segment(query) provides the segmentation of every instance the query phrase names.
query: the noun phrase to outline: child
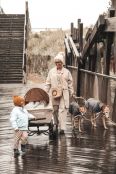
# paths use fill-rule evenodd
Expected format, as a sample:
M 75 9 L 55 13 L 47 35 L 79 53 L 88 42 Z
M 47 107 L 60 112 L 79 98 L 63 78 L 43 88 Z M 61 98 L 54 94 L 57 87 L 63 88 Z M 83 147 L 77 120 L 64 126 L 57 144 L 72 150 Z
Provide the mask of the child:
M 25 103 L 25 99 L 23 97 L 19 96 L 14 96 L 13 98 L 13 102 L 15 106 L 12 111 L 10 115 L 10 120 L 12 127 L 14 130 L 14 157 L 18 156 L 20 153 L 18 147 L 19 149 L 19 143 L 21 140 L 21 151 L 24 152 L 26 151 L 26 148 L 28 133 L 27 134 L 28 128 L 28 119 L 31 118 L 35 118 L 34 116 L 27 111 L 24 107 Z

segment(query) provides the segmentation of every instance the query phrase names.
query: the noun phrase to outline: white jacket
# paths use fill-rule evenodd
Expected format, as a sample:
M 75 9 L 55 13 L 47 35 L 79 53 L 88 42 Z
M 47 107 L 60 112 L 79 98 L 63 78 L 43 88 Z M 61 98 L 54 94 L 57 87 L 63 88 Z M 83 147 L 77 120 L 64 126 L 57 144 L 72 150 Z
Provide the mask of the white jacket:
M 34 116 L 28 112 L 25 108 L 17 106 L 15 106 L 12 111 L 10 115 L 10 121 L 12 126 L 14 130 L 18 129 L 21 130 L 28 130 L 28 119 L 30 118 L 34 118 Z
M 53 68 L 49 71 L 48 76 L 46 80 L 45 88 L 46 92 L 49 92 L 51 88 L 57 87 L 59 82 L 58 83 L 58 78 L 61 77 L 61 83 L 63 90 L 63 96 L 66 109 L 67 108 L 69 108 L 69 95 L 72 95 L 74 93 L 73 88 L 73 83 L 72 76 L 69 70 L 63 67 L 61 71 L 59 72 L 55 66 L 54 68 Z M 53 105 L 55 105 L 59 104 L 58 100 L 55 100 L 52 98 Z

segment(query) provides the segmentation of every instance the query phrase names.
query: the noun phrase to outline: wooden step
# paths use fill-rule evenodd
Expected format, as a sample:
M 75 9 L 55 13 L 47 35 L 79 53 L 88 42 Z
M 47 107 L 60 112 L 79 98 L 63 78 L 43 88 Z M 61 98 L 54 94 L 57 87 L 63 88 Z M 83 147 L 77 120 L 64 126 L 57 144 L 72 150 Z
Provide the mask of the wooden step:
M 19 79 L 14 78 L 10 79 L 0 79 L 0 84 L 15 83 L 22 83 L 23 79 L 23 77 Z
M 19 80 L 15 79 L 9 80 L 8 79 L 2 80 L 0 78 L 0 84 L 5 84 L 10 83 L 8 84 L 13 83 L 23 83 L 23 79 L 17 79 Z
M 23 51 L 24 39 L 24 35 L 25 15 L 9 14 L 0 14 L 0 83 L 22 83 L 23 75 L 23 71 L 22 67 L 23 63 Z

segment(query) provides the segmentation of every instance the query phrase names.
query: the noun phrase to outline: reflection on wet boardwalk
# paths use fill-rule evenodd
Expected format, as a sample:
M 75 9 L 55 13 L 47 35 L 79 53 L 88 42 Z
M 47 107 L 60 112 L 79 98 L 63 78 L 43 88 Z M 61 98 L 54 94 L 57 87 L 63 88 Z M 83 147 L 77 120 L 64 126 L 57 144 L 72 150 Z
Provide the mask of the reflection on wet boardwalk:
M 27 90 L 32 87 L 41 87 L 33 84 L 25 85 L 18 84 L 16 85 L 0 85 L 0 173 L 3 174 L 45 174 L 43 173 L 52 174 L 87 174 L 85 173 L 92 174 L 116 174 L 116 127 L 111 127 L 107 130 L 103 130 L 103 128 L 97 128 L 93 130 L 90 125 L 84 125 L 84 132 L 80 134 L 77 132 L 74 134 L 71 127 L 70 118 L 68 118 L 67 125 L 67 130 L 65 135 L 59 136 L 57 140 L 53 141 L 50 141 L 47 135 L 38 135 L 40 136 L 35 135 L 29 137 L 29 145 L 28 150 L 25 156 L 20 155 L 16 160 L 13 156 L 12 146 L 13 140 L 13 133 L 9 121 L 9 115 L 13 106 L 12 101 L 12 95 L 20 94 L 21 95 L 25 94 Z

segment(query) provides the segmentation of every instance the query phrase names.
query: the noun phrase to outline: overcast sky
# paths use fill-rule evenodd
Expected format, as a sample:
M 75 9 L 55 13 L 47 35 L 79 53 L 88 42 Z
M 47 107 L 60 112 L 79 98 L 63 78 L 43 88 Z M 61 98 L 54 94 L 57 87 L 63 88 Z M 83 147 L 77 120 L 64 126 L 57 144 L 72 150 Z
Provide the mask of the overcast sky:
M 77 19 L 81 18 L 82 23 L 83 21 L 84 26 L 89 26 L 97 21 L 99 14 L 101 14 L 104 12 L 106 12 L 109 6 L 109 0 L 28 0 L 30 17 L 32 28 L 62 28 L 66 29 L 70 28 L 70 23 L 73 21 L 76 27 Z M 0 3 L 5 13 L 14 13 L 16 14 L 25 12 L 25 0 L 0 0 Z

